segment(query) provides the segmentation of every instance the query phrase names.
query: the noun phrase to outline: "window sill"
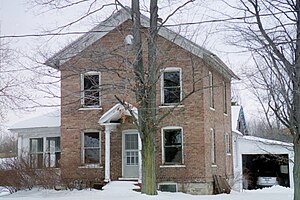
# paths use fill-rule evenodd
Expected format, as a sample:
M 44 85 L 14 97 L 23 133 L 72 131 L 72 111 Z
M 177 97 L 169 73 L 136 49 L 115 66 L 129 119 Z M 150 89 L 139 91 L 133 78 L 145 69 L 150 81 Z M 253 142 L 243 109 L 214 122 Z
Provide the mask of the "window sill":
M 187 166 L 183 165 L 161 165 L 160 168 L 184 168 Z
M 215 111 L 215 108 L 211 107 L 210 108 L 211 111 Z
M 172 108 L 176 107 L 180 108 L 185 107 L 185 106 L 181 104 L 179 105 L 160 105 L 159 108 Z
M 226 113 L 224 113 L 224 116 L 228 116 L 228 114 Z
M 96 169 L 97 168 L 101 169 L 104 167 L 99 164 L 86 164 L 81 166 L 80 166 L 77 168 L 88 169 L 92 168 Z
M 231 157 L 231 153 L 230 153 L 225 154 L 229 157 L 230 155 Z
M 102 107 L 82 107 L 78 109 L 80 110 L 78 111 L 82 111 L 93 110 L 102 110 Z
M 213 168 L 217 168 L 217 165 L 216 164 L 212 164 L 211 167 Z

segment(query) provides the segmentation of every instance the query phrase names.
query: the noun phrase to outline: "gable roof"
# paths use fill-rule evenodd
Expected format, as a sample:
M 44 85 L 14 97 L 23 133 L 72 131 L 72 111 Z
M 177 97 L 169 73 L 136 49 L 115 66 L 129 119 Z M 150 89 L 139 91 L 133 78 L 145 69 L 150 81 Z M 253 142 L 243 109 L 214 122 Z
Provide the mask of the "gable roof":
M 128 7 L 121 9 L 115 13 L 88 32 L 86 33 L 51 57 L 44 63 L 47 65 L 54 68 L 59 68 L 59 66 L 63 64 L 92 44 L 103 37 L 115 28 L 123 23 L 128 20 L 131 20 L 131 9 Z M 214 54 L 188 39 L 173 31 L 163 26 L 159 30 L 158 34 L 168 40 L 176 44 L 191 53 L 203 59 L 204 61 L 226 77 L 231 78 L 239 79 L 226 65 L 223 61 Z M 150 22 L 149 18 L 144 15 L 141 15 L 141 25 L 145 27 L 149 27 Z
M 113 122 L 118 120 L 122 117 L 122 113 L 123 113 L 128 116 L 131 116 L 130 112 L 124 108 L 124 106 L 120 103 L 118 103 L 115 105 L 102 115 L 98 122 L 100 124 L 104 124 Z M 135 118 L 136 117 L 137 119 L 138 115 L 138 111 L 136 107 L 132 107 L 131 110 Z

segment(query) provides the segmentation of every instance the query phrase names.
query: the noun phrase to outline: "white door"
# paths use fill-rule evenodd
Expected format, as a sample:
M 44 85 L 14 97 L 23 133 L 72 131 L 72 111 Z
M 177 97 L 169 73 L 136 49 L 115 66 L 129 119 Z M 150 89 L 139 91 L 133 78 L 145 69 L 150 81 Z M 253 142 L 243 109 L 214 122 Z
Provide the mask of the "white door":
M 123 150 L 122 149 L 123 159 L 123 178 L 138 178 L 139 176 L 139 144 L 138 140 L 139 140 L 138 132 L 136 131 L 129 131 L 127 132 L 123 132 L 123 146 L 122 144 Z

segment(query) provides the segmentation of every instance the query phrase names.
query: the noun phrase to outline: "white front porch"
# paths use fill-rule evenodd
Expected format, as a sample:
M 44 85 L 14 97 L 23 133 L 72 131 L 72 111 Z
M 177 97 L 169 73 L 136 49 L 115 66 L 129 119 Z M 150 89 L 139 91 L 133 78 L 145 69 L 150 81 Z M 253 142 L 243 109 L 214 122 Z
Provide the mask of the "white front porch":
M 118 178 L 121 180 L 138 180 L 140 183 L 142 179 L 142 169 L 141 171 L 142 158 L 141 154 L 142 146 L 141 142 L 140 135 L 136 129 L 130 129 L 122 130 L 122 132 L 116 132 L 117 128 L 120 124 L 119 122 L 122 116 L 122 115 L 131 116 L 128 110 L 127 110 L 119 103 L 118 103 L 102 115 L 98 122 L 101 125 L 105 127 L 105 177 L 104 182 L 111 182 L 111 165 L 113 165 L 113 162 L 111 162 L 111 134 L 122 134 L 122 177 Z M 133 117 L 137 117 L 137 110 L 138 109 L 134 108 L 130 111 L 136 116 Z

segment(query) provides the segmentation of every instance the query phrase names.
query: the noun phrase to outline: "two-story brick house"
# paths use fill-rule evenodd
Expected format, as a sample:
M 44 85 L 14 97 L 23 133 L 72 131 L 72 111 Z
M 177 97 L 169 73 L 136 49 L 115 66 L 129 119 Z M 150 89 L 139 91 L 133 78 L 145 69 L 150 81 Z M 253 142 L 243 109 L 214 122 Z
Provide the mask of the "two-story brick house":
M 93 29 L 60 51 L 47 61 L 46 65 L 59 69 L 61 73 L 61 155 L 60 164 L 63 178 L 85 178 L 109 181 L 114 180 L 141 180 L 141 144 L 138 132 L 129 113 L 116 99 L 115 95 L 135 105 L 134 84 L 134 78 L 132 70 L 132 62 L 135 57 L 130 45 L 131 35 L 131 15 L 129 10 L 122 9 L 112 15 Z M 173 111 L 158 124 L 158 130 L 156 140 L 156 166 L 158 186 L 162 188 L 167 187 L 174 188 L 179 191 L 198 194 L 211 194 L 213 190 L 212 182 L 214 174 L 230 179 L 233 173 L 230 136 L 231 128 L 230 95 L 230 83 L 232 78 L 237 78 L 231 70 L 215 55 L 180 35 L 165 27 L 161 27 L 157 41 L 157 65 L 159 69 L 157 73 L 157 112 L 159 118 L 171 110 Z M 142 26 L 146 27 L 149 22 L 146 16 L 142 16 Z M 143 42 L 148 30 L 143 27 Z M 133 107 L 131 112 L 137 115 L 137 109 Z M 146 41 L 143 47 L 146 52 Z

